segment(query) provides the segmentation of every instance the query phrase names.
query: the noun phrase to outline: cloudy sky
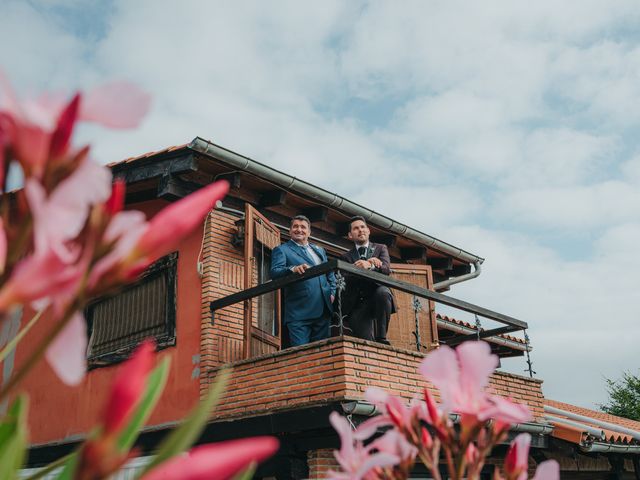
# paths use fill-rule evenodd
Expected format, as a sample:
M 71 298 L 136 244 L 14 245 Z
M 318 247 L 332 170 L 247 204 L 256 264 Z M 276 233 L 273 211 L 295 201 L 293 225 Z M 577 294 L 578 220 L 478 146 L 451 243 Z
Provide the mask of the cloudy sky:
M 342 195 L 439 238 L 486 258 L 480 278 L 453 288 L 450 294 L 529 322 L 533 362 L 548 397 L 591 407 L 606 400 L 604 377 L 617 378 L 624 369 L 638 373 L 640 257 L 636 251 L 640 241 L 640 6 L 636 1 L 374 1 L 228 1 L 164 1 L 0 0 L 0 65 L 23 95 L 46 89 L 86 88 L 114 78 L 134 80 L 154 96 L 154 106 L 143 127 L 133 133 L 84 128 L 80 135 L 95 144 L 95 154 L 103 163 L 189 141 L 198 135 Z M 504 368 L 521 374 L 526 366 L 522 360 L 508 360 Z

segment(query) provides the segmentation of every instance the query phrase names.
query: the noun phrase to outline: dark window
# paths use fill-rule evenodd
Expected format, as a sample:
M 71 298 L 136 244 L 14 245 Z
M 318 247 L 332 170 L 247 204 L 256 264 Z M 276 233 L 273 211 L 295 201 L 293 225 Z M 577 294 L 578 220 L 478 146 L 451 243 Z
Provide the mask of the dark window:
M 258 297 L 258 306 L 257 317 L 258 328 L 262 331 L 274 336 L 279 336 L 278 327 L 277 311 L 275 305 L 278 292 L 274 291 Z M 254 249 L 254 254 L 257 264 L 257 284 L 263 284 L 270 280 L 270 267 L 272 252 L 261 244 L 256 242 Z
M 138 281 L 113 296 L 99 298 L 87 307 L 85 313 L 89 331 L 88 361 L 90 366 L 100 366 L 124 360 L 129 354 L 143 339 L 154 338 L 159 348 L 176 344 L 175 328 L 176 308 L 176 275 L 177 253 L 172 253 L 150 266 Z

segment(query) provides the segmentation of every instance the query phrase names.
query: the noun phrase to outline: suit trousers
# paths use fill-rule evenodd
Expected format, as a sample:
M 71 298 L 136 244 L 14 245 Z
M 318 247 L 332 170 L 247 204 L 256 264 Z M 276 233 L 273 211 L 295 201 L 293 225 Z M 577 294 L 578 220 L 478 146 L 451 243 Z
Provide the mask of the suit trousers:
M 287 323 L 286 325 L 289 332 L 290 346 L 296 346 L 303 345 L 308 343 L 325 339 L 329 337 L 331 313 L 325 305 L 322 316 L 313 319 L 303 320 Z
M 349 315 L 349 324 L 353 332 L 354 336 L 367 340 L 382 340 L 386 339 L 387 331 L 392 308 L 392 299 L 390 290 L 386 287 L 382 286 L 376 286 L 373 290 L 362 296 L 357 304 Z

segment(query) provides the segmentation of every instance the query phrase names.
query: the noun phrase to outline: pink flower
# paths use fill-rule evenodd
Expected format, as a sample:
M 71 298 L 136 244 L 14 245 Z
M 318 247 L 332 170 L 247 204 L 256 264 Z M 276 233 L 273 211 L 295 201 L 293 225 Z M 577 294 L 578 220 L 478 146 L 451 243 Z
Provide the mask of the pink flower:
M 394 429 L 390 429 L 383 436 L 377 439 L 371 444 L 371 448 L 375 449 L 379 452 L 390 454 L 398 457 L 402 461 L 408 460 L 412 461 L 416 456 L 418 451 L 416 447 L 408 442 L 405 436 Z
M 155 343 L 151 341 L 145 341 L 134 351 L 130 359 L 125 362 L 119 369 L 113 384 L 104 415 L 104 427 L 107 434 L 119 431 L 126 422 L 138 403 L 146 387 L 146 380 L 154 362 Z
M 527 480 L 528 476 L 528 461 L 531 436 L 526 433 L 522 433 L 515 438 L 512 442 L 505 458 L 504 467 L 504 471 L 506 478 L 520 480 Z M 533 480 L 555 480 L 559 479 L 559 464 L 554 460 L 550 460 L 541 463 L 538 467 Z
M 6 264 L 7 251 L 8 247 L 6 233 L 4 227 L 4 223 L 1 217 L 0 220 L 0 275 L 4 273 L 4 271 Z
M 86 323 L 84 318 L 81 313 L 76 312 L 68 323 L 64 328 L 55 338 L 48 348 L 45 355 L 48 362 L 59 378 L 67 385 L 76 385 L 80 383 L 84 377 L 86 370 L 86 352 L 87 340 Z
M 473 419 L 484 421 L 492 417 L 504 423 L 516 423 L 528 420 L 530 415 L 526 407 L 514 404 L 508 400 L 488 394 L 485 389 L 488 384 L 489 377 L 497 365 L 498 361 L 497 356 L 491 354 L 489 345 L 484 342 L 471 341 L 461 344 L 455 351 L 449 347 L 443 346 L 428 355 L 423 361 L 420 367 L 422 375 L 439 389 L 442 401 L 442 407 L 445 412 L 456 412 Z
M 413 428 L 415 420 L 423 420 L 429 423 L 432 423 L 425 404 L 414 399 L 409 408 L 403 399 L 376 387 L 371 387 L 366 390 L 365 395 L 366 400 L 373 404 L 380 410 L 381 414 L 369 419 L 360 425 L 356 432 L 356 438 L 361 439 L 366 439 L 373 435 L 379 427 L 395 425 L 401 432 L 410 432 Z
M 59 94 L 46 95 L 34 100 L 19 102 L 11 87 L 0 72 L 0 137 L 5 145 L 10 145 L 16 156 L 21 163 L 27 177 L 32 175 L 40 179 L 45 172 L 47 160 L 64 155 L 69 148 L 70 138 L 77 120 L 91 121 L 113 128 L 129 128 L 137 125 L 148 109 L 150 97 L 133 85 L 121 82 L 99 87 L 89 92 L 83 97 L 76 95 L 68 102 Z
M 149 258 L 153 261 L 172 251 L 180 244 L 184 237 L 200 224 L 205 216 L 215 205 L 218 200 L 222 200 L 229 190 L 229 184 L 225 181 L 217 181 L 170 205 L 154 216 L 150 222 L 147 229 L 136 246 L 137 254 L 145 258 Z
M 19 262 L 13 270 L 10 278 L 0 291 L 0 312 L 6 311 L 13 306 L 23 304 L 30 304 L 37 309 L 44 308 L 57 298 L 65 299 L 69 298 L 76 292 L 83 275 L 85 267 L 81 264 L 69 265 L 64 262 L 52 250 L 48 249 L 46 251 L 35 253 Z
M 25 186 L 25 191 L 34 220 L 34 240 L 36 252 L 42 251 L 50 248 L 67 262 L 74 261 L 74 251 L 69 247 L 68 242 L 78 236 L 86 222 L 91 206 L 106 201 L 111 195 L 111 173 L 108 168 L 98 165 L 86 158 L 71 175 L 58 184 L 54 191 L 47 197 L 44 189 L 36 179 L 27 179 Z
M 355 439 L 351 428 L 348 422 L 340 415 L 336 412 L 332 412 L 330 416 L 330 422 L 339 435 L 341 440 L 341 446 L 340 450 L 334 452 L 334 456 L 342 468 L 343 472 L 337 472 L 331 471 L 328 478 L 336 480 L 359 480 L 365 478 L 372 469 L 378 467 L 386 467 L 398 464 L 402 460 L 397 455 L 384 452 L 370 454 L 371 448 L 364 447 L 363 444 Z
M 273 455 L 278 450 L 278 441 L 272 437 L 256 437 L 246 439 L 230 441 L 196 447 L 187 453 L 176 457 L 162 464 L 144 476 L 144 480 L 227 480 L 247 468 L 252 462 L 259 462 Z

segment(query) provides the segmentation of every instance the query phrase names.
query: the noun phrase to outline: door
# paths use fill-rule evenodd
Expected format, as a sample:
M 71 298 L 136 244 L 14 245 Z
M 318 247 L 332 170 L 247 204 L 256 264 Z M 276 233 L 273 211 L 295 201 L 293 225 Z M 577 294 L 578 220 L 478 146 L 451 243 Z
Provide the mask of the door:
M 434 302 L 395 289 L 394 294 L 399 312 L 391 316 L 387 337 L 390 343 L 394 346 L 411 350 L 425 352 L 437 345 L 438 337 Z M 399 264 L 390 265 L 392 270 L 391 277 L 427 289 L 432 289 L 433 284 L 431 267 L 427 265 Z M 419 299 L 420 307 L 417 313 L 414 307 L 414 298 Z M 419 338 L 420 348 L 416 345 Z
M 281 306 L 279 290 L 246 301 L 244 307 L 244 357 L 249 358 L 278 351 L 281 345 L 281 333 L 280 316 Z M 246 202 L 245 207 L 245 227 L 244 256 L 245 260 L 244 277 L 244 285 L 245 289 L 253 287 L 266 282 L 270 280 L 270 267 L 272 250 L 280 244 L 280 231 L 252 206 Z

